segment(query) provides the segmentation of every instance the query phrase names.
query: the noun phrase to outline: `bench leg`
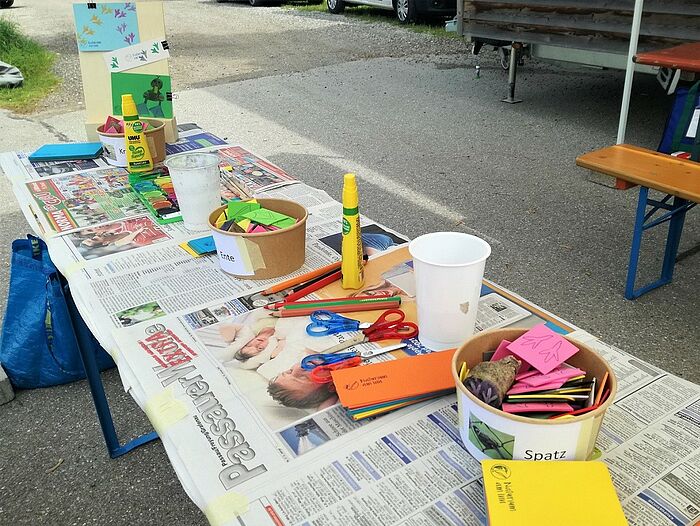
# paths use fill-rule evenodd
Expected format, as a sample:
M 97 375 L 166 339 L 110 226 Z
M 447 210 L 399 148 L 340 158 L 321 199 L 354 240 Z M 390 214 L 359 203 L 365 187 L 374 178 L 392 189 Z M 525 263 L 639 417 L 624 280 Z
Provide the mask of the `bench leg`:
M 682 233 L 687 207 L 687 200 L 678 197 L 674 197 L 673 207 L 679 211 L 672 217 L 669 223 L 669 227 L 662 272 L 662 278 L 668 282 L 672 280 L 674 268 Z
M 648 198 L 649 189 L 645 187 L 640 187 L 639 199 L 636 213 L 625 292 L 625 298 L 632 300 L 652 290 L 668 283 L 672 280 L 675 265 L 686 213 L 690 209 L 694 207 L 697 203 L 690 203 L 686 200 L 678 197 L 673 197 L 673 202 L 669 203 L 672 196 L 668 195 L 661 201 Z M 635 290 L 635 285 L 643 231 L 659 225 L 667 221 L 669 222 L 669 226 L 661 275 L 659 279 Z M 659 217 L 652 219 L 653 215 L 660 210 L 667 210 Z M 648 206 L 652 207 L 651 211 L 646 211 Z
M 639 197 L 634 225 L 632 242 L 625 291 L 625 298 L 630 300 L 636 298 L 634 289 L 637 271 L 643 231 L 644 231 L 644 221 L 649 189 L 645 187 L 640 187 Z

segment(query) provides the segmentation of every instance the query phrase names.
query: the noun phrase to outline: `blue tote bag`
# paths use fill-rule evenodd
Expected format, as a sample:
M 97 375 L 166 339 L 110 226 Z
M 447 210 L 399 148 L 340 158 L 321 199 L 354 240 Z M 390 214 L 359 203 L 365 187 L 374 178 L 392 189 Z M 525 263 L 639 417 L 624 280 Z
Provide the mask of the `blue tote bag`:
M 7 307 L 0 337 L 0 363 L 15 387 L 22 388 L 46 387 L 82 379 L 85 375 L 63 290 L 62 279 L 50 258 L 45 242 L 29 235 L 27 239 L 14 240 L 12 244 L 11 271 Z M 97 363 L 101 370 L 115 366 L 110 356 L 94 341 L 94 347 L 97 351 Z M 74 323 L 85 323 L 80 319 Z
M 700 130 L 698 123 L 700 116 L 700 81 L 688 88 L 683 87 L 677 89 L 672 108 L 667 121 L 658 151 L 664 153 L 686 152 L 690 154 L 692 160 L 700 161 Z

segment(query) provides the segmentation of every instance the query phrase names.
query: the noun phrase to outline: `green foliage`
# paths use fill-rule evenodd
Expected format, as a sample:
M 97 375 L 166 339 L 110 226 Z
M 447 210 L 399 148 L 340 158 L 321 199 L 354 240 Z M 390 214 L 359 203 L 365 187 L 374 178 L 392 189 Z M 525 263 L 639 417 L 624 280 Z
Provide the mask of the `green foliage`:
M 25 80 L 22 86 L 17 88 L 0 88 L 0 107 L 9 109 L 19 112 L 28 112 L 35 108 L 39 101 L 45 97 L 60 81 L 51 70 L 55 60 L 55 54 L 49 51 L 39 44 L 22 33 L 14 22 L 0 17 L 0 60 L 19 68 Z

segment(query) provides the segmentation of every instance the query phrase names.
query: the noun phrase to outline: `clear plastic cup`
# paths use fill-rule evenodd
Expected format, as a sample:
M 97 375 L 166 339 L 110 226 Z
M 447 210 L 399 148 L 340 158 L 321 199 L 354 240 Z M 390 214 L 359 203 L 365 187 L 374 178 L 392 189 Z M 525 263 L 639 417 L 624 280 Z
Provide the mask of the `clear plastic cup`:
M 413 259 L 416 284 L 416 295 L 419 330 L 419 340 L 422 345 L 434 350 L 440 350 L 457 347 L 473 334 L 474 330 L 485 264 L 491 252 L 490 245 L 478 237 L 463 233 L 453 232 L 437 232 L 420 236 L 409 243 L 409 250 Z
M 168 157 L 164 163 L 170 174 L 185 227 L 192 231 L 204 231 L 209 229 L 208 217 L 210 213 L 221 205 L 219 158 L 217 154 L 197 152 L 187 152 Z

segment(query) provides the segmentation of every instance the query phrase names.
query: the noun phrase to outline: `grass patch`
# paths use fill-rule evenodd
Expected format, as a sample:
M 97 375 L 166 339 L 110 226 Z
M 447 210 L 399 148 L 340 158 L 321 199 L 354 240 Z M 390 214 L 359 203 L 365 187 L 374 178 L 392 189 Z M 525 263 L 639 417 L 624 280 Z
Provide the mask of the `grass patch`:
M 369 6 L 348 6 L 342 14 L 364 22 L 383 23 L 399 26 L 411 31 L 418 33 L 429 34 L 436 37 L 457 39 L 462 38 L 455 32 L 447 32 L 444 28 L 444 22 L 418 23 L 402 24 L 397 20 L 394 12 Z M 320 4 L 313 5 L 302 1 L 293 1 L 283 5 L 283 8 L 296 10 L 306 12 L 328 12 L 325 0 Z
M 25 80 L 22 86 L 17 88 L 0 88 L 0 107 L 23 113 L 32 111 L 36 106 L 59 82 L 58 77 L 51 70 L 55 60 L 55 54 L 49 51 L 39 44 L 22 33 L 15 23 L 0 17 L 0 60 L 19 68 Z

